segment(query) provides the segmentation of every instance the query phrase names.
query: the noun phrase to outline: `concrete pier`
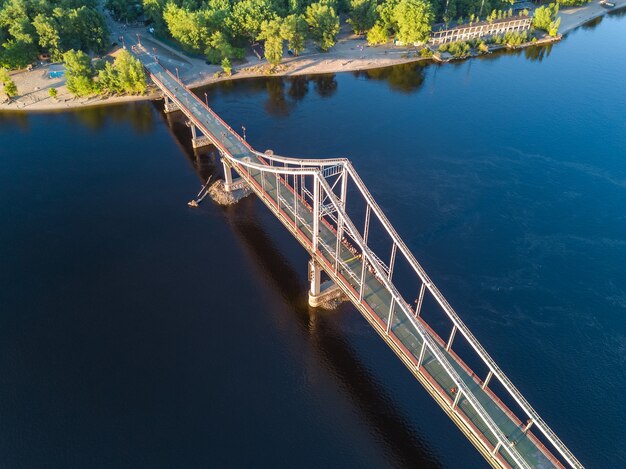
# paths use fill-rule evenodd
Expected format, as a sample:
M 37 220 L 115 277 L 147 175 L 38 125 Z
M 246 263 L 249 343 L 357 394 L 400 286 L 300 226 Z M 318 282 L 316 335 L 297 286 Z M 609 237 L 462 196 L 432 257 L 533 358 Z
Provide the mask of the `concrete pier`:
M 191 129 L 192 137 L 192 146 L 194 149 L 202 147 L 211 145 L 212 143 L 210 139 L 206 136 L 202 134 L 198 135 L 198 128 L 194 125 L 192 121 L 187 121 L 186 124 Z
M 235 204 L 252 193 L 251 188 L 242 180 L 236 179 L 231 187 L 231 190 L 226 190 L 224 180 L 217 180 L 209 189 L 209 194 L 214 201 L 219 204 L 225 206 Z
M 180 110 L 177 104 L 170 100 L 168 96 L 164 95 L 164 112 L 167 113 L 178 111 Z
M 342 302 L 347 300 L 347 298 L 339 287 L 330 280 L 322 282 L 321 279 L 322 268 L 317 263 L 312 260 L 309 263 L 309 278 L 311 286 L 309 292 L 308 299 L 310 307 L 321 307 L 325 309 L 334 309 Z

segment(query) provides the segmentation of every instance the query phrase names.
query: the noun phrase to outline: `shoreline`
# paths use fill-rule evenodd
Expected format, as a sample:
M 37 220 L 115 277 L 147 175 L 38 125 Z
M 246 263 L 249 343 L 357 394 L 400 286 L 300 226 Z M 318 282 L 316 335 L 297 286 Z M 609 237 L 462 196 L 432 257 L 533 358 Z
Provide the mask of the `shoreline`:
M 234 74 L 230 76 L 219 74 L 220 67 L 204 65 L 202 60 L 190 58 L 155 39 L 149 40 L 157 44 L 170 55 L 169 61 L 182 67 L 189 66 L 192 70 L 182 74 L 181 79 L 192 89 L 201 88 L 219 82 L 252 78 L 277 77 L 311 75 L 362 71 L 409 63 L 432 62 L 432 58 L 417 57 L 414 50 L 387 45 L 375 47 L 368 47 L 367 53 L 356 57 L 356 50 L 363 52 L 365 40 L 352 37 L 339 40 L 332 51 L 324 53 L 318 52 L 297 57 L 288 57 L 278 66 L 279 70 L 272 73 L 267 73 L 268 67 L 267 62 L 254 63 L 255 57 L 250 57 L 248 62 L 233 68 Z M 60 90 L 64 89 L 65 78 L 61 78 L 52 83 L 45 83 L 41 86 L 34 86 L 32 91 L 20 96 L 15 101 L 8 103 L 0 103 L 0 112 L 41 113 L 52 111 L 62 111 L 139 101 L 158 100 L 160 95 L 151 90 L 146 95 L 135 95 L 81 98 L 74 98 L 65 91 L 58 99 L 48 97 L 29 103 L 24 99 L 38 92 L 43 92 L 50 87 L 58 86 Z M 559 36 L 541 41 L 545 43 L 558 41 L 564 36 L 584 25 L 606 15 L 626 8 L 626 0 L 617 0 L 615 9 L 606 9 L 596 2 L 580 7 L 574 7 L 559 12 L 562 28 Z M 536 46 L 533 42 L 521 45 L 518 49 Z M 41 71 L 41 67 L 33 71 L 20 73 L 25 74 L 35 74 Z M 192 73 L 194 68 L 202 68 L 199 72 Z M 472 56 L 460 60 L 472 59 Z

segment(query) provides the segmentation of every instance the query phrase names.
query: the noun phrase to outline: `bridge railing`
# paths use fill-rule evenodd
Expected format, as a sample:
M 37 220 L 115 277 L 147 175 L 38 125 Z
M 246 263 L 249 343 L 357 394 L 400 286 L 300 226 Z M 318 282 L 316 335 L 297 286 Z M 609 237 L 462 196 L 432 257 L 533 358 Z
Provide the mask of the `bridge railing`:
M 486 445 L 492 444 L 474 426 L 458 407 L 461 397 L 467 401 L 489 431 L 496 443 L 489 448 L 495 458 L 503 450 L 518 467 L 530 467 L 489 415 L 443 353 L 431 334 L 422 323 L 415 318 L 407 303 L 391 282 L 380 261 L 370 249 L 346 212 L 341 202 L 324 176 L 322 171 L 314 167 L 297 167 L 271 166 L 267 164 L 231 158 L 230 162 L 269 206 L 273 207 L 279 218 L 289 227 L 297 226 L 297 221 L 286 215 L 285 210 L 290 208 L 291 204 L 285 198 L 281 210 L 278 188 L 276 199 L 268 195 L 266 188 L 276 179 L 277 174 L 280 178 L 280 184 L 286 187 L 295 195 L 294 188 L 286 182 L 288 177 L 301 176 L 309 176 L 313 178 L 314 189 L 308 193 L 313 195 L 313 199 L 303 191 L 297 195 L 315 214 L 315 205 L 319 206 L 319 200 L 315 201 L 315 192 L 321 198 L 326 197 L 342 221 L 346 230 L 362 252 L 363 260 L 374 269 L 377 278 L 392 297 L 392 310 L 396 313 L 402 313 L 406 321 L 410 322 L 422 341 L 423 346 L 419 357 L 411 356 L 418 359 L 416 369 L 417 373 L 426 373 L 421 363 L 426 351 L 437 360 L 458 390 L 455 400 L 449 403 L 450 408 L 465 421 L 467 426 Z M 326 257 L 314 240 L 310 241 L 307 236 L 308 247 L 318 258 L 322 256 L 328 261 L 327 265 L 331 268 L 337 257 L 330 246 L 325 247 Z M 356 303 L 363 302 L 362 296 L 353 292 L 353 299 Z M 260 172 L 261 184 L 252 176 L 255 171 Z M 385 327 L 388 336 L 391 316 Z M 269 174 L 273 175 L 266 183 L 262 181 Z M 358 282 L 361 289 L 363 280 L 362 275 Z
M 483 348 L 431 280 L 397 233 L 369 192 L 348 159 L 316 160 L 287 158 L 269 154 L 258 153 L 199 98 L 189 91 L 190 95 L 247 148 L 258 159 L 259 163 L 232 157 L 225 146 L 200 123 L 196 124 L 213 142 L 230 164 L 238 170 L 257 191 L 268 205 L 277 203 L 279 217 L 286 221 L 287 214 L 280 214 L 281 197 L 278 188 L 281 184 L 294 193 L 294 198 L 314 214 L 314 225 L 321 220 L 337 233 L 337 244 L 334 257 L 328 246 L 323 246 L 330 258 L 331 266 L 336 276 L 338 267 L 343 261 L 336 255 L 346 233 L 362 251 L 364 271 L 366 263 L 371 266 L 380 282 L 391 295 L 392 301 L 413 325 L 423 341 L 424 347 L 418 359 L 418 367 L 426 348 L 439 361 L 459 390 L 459 394 L 451 406 L 453 411 L 460 412 L 456 406 L 462 393 L 493 434 L 497 443 L 494 449 L 494 455 L 502 448 L 515 463 L 523 467 L 527 466 L 516 449 L 510 446 L 508 441 L 456 372 L 446 357 L 437 347 L 434 332 L 416 319 L 427 291 L 454 325 L 445 351 L 450 349 L 456 332 L 460 331 L 476 354 L 489 370 L 482 386 L 484 390 L 494 375 L 530 420 L 531 424 L 537 427 L 550 443 L 571 466 L 578 468 L 582 466 L 574 456 L 541 418 Z M 411 267 L 420 282 L 420 297 L 415 313 L 393 285 L 393 266 L 398 252 Z M 393 245 L 390 264 L 386 265 L 367 244 L 367 230 L 372 212 L 386 232 Z M 366 227 L 362 236 L 346 212 L 346 188 L 348 181 L 355 185 L 366 204 Z M 255 187 L 255 182 L 248 171 L 253 169 L 261 172 L 263 182 L 266 174 L 272 173 L 276 175 L 277 187 L 277 201 L 272 201 L 261 187 Z M 153 73 L 152 78 L 159 87 L 181 106 L 185 107 L 159 78 Z M 311 246 L 316 256 L 321 255 L 314 228 Z M 163 72 L 188 91 L 182 82 L 165 68 L 160 66 Z M 298 231 L 297 203 L 292 222 Z M 313 191 L 306 189 L 306 177 L 312 179 Z M 362 302 L 362 290 L 355 300 Z M 337 178 L 332 184 L 328 184 L 328 178 Z M 358 288 L 363 289 L 363 274 Z M 334 193 L 339 184 L 341 195 Z M 319 210 L 327 205 L 333 210 Z M 187 109 L 182 109 L 187 114 L 193 114 Z M 291 176 L 292 183 L 287 182 Z
M 277 167 L 286 174 L 293 168 L 314 169 L 319 173 L 318 178 L 326 180 L 322 171 L 329 166 L 341 166 L 342 184 L 344 188 L 348 177 L 367 203 L 368 210 L 376 217 L 387 233 L 393 243 L 392 255 L 389 265 L 385 264 L 374 252 L 368 249 L 371 264 L 380 270 L 381 275 L 392 280 L 394 259 L 398 250 L 411 267 L 421 283 L 419 302 L 416 309 L 422 305 L 427 291 L 434 299 L 453 326 L 446 348 L 451 348 L 455 333 L 459 331 L 488 370 L 488 374 L 482 381 L 482 388 L 488 390 L 489 381 L 494 377 L 499 381 L 508 394 L 520 407 L 532 426 L 536 426 L 554 448 L 572 467 L 579 468 L 583 466 L 523 396 L 471 332 L 426 273 L 384 214 L 348 159 L 344 158 L 318 159 L 302 159 L 286 157 L 254 151 L 254 154 L 271 167 Z M 356 243 L 363 243 L 363 236 L 352 226 L 347 232 Z M 324 194 L 328 200 L 336 196 L 334 187 L 328 186 L 329 190 Z M 342 209 L 346 209 L 345 194 L 336 201 L 341 205 Z M 341 216 L 335 223 L 341 225 Z M 342 216 L 348 219 L 347 214 L 343 212 Z M 337 227 L 337 231 L 341 233 L 341 226 Z M 402 304 L 408 304 L 404 298 Z M 335 268 L 338 263 L 335 257 Z M 553 456 L 546 452 L 547 457 Z

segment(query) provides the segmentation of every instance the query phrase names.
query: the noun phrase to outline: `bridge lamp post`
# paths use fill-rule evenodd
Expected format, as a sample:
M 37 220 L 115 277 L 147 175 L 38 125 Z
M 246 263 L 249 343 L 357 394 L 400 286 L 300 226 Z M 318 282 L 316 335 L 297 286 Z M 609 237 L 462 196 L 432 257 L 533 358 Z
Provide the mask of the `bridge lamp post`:
M 246 127 L 242 125 L 243 139 L 246 140 Z
M 138 45 L 141 46 L 140 35 L 139 33 L 136 34 L 138 41 Z
M 209 107 L 208 102 L 208 96 L 207 92 L 204 92 L 206 106 Z
M 179 71 L 177 67 L 175 68 L 176 72 L 176 75 L 178 80 L 180 81 L 179 75 Z

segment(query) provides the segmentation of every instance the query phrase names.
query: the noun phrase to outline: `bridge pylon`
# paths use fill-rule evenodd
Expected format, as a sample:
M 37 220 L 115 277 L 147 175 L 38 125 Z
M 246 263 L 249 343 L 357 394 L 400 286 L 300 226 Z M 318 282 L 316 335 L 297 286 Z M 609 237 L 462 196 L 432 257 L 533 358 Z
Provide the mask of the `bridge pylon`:
M 347 299 L 340 287 L 330 280 L 322 282 L 321 278 L 322 268 L 315 260 L 311 259 L 308 264 L 310 287 L 308 297 L 309 306 L 314 307 L 322 307 L 326 309 L 334 309 L 340 303 Z
M 164 111 L 166 114 L 180 110 L 177 104 L 170 99 L 166 94 L 163 94 L 164 102 Z
M 223 167 L 224 177 L 224 189 L 229 192 L 232 190 L 233 186 L 232 168 L 231 166 L 223 156 L 221 159 Z
M 211 145 L 212 143 L 208 137 L 202 134 L 198 137 L 198 129 L 194 123 L 190 119 L 185 124 L 191 129 L 192 137 L 192 146 L 194 149 L 202 147 Z
M 309 277 L 310 283 L 309 298 L 309 302 L 311 306 L 316 306 L 319 304 L 313 304 L 318 302 L 317 299 L 319 297 L 321 288 L 321 272 L 322 270 L 319 264 L 312 259 L 309 262 Z

